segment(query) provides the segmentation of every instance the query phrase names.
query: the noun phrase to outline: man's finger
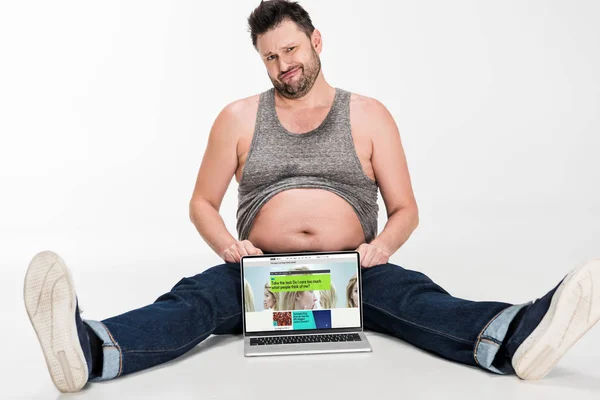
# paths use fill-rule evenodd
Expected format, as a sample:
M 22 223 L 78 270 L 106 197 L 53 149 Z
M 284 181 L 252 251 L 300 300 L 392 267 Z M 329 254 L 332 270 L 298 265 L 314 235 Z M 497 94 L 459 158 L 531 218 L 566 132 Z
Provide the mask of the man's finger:
M 364 262 L 365 267 L 369 267 L 372 266 L 371 262 L 372 262 L 374 255 L 375 255 L 371 248 L 367 247 L 365 257 L 365 264 Z
M 249 255 L 248 249 L 247 246 L 246 248 L 247 244 L 242 242 L 237 247 L 237 249 L 240 255 L 240 259 L 241 257 L 242 256 Z
M 240 260 L 241 257 L 236 246 L 233 247 L 229 249 L 229 250 L 233 257 L 236 261 L 236 262 Z
M 224 257 L 226 262 L 230 262 L 232 263 L 237 262 L 235 256 L 230 249 L 228 249 L 224 251 Z

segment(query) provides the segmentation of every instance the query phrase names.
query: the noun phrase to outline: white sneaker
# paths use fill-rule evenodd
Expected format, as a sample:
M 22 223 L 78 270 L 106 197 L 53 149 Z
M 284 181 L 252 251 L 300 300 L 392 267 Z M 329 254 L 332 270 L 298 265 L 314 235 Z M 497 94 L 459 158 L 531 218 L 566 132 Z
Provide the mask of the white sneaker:
M 88 335 L 79 314 L 78 302 L 71 275 L 69 270 L 62 259 L 52 251 L 42 251 L 34 256 L 29 265 L 24 281 L 24 300 L 27 313 L 35 331 L 43 352 L 50 375 L 56 387 L 62 392 L 75 392 L 83 388 L 88 380 L 89 372 L 91 368 L 91 353 Z
M 520 323 L 521 331 L 516 334 L 518 346 L 512 359 L 512 364 L 516 373 L 520 378 L 528 380 L 535 380 L 543 378 L 554 366 L 572 345 L 580 339 L 600 318 L 600 259 L 594 259 L 583 264 L 571 271 L 558 286 L 554 293 L 550 292 L 545 296 L 532 304 Z

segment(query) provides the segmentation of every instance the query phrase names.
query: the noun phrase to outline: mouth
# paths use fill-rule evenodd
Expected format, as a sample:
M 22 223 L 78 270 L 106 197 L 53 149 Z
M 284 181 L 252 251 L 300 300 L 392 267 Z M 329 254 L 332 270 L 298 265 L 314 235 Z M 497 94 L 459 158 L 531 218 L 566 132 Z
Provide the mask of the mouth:
M 283 75 L 282 74 L 281 79 L 286 79 L 294 75 L 299 71 L 300 67 L 297 67 L 292 70 L 287 72 Z

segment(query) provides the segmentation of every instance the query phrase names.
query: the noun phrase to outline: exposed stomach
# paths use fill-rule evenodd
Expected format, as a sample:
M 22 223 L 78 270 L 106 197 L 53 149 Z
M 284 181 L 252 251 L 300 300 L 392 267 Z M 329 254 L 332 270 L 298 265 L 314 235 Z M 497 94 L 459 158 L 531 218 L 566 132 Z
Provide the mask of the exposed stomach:
M 315 188 L 297 188 L 281 191 L 270 199 L 261 208 L 255 218 L 247 239 L 256 247 L 265 252 L 273 253 L 311 251 L 333 251 L 354 250 L 361 244 L 365 242 L 365 235 L 358 216 L 353 208 L 346 200 L 334 193 L 327 190 Z

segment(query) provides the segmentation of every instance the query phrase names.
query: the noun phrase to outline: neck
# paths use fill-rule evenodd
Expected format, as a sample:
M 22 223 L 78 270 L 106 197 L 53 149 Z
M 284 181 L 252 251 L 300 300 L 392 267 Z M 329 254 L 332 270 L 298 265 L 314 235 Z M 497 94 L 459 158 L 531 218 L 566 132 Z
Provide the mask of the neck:
M 335 94 L 335 88 L 328 84 L 325 80 L 321 73 L 310 90 L 305 96 L 297 99 L 289 99 L 282 96 L 275 90 L 275 94 L 277 105 L 285 108 L 300 109 L 308 109 L 325 106 L 329 106 Z

